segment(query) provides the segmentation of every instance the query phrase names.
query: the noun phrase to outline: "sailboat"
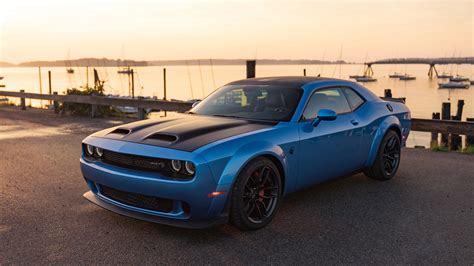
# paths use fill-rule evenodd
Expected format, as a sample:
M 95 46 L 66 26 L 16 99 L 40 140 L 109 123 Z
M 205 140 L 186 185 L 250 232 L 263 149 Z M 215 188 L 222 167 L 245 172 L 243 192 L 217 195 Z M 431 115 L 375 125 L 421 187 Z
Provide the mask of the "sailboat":
M 66 65 L 66 70 L 68 74 L 72 74 L 74 73 L 74 69 L 71 67 L 70 60 L 70 50 L 68 50 L 67 59 L 65 63 Z

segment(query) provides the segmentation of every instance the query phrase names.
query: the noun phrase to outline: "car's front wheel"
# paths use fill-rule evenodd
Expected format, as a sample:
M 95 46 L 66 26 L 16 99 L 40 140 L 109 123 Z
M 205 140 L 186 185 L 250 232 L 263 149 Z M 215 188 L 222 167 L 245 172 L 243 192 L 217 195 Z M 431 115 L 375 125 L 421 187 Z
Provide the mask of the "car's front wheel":
M 260 157 L 253 160 L 245 166 L 238 176 L 234 185 L 231 198 L 230 221 L 238 228 L 242 230 L 256 230 L 264 227 L 273 219 L 280 203 L 282 186 L 281 183 L 281 176 L 275 164 L 270 160 L 264 157 Z
M 393 130 L 389 130 L 384 137 L 380 145 L 374 164 L 364 172 L 368 177 L 375 179 L 384 181 L 392 178 L 397 172 L 400 163 L 401 153 L 401 143 L 399 135 Z

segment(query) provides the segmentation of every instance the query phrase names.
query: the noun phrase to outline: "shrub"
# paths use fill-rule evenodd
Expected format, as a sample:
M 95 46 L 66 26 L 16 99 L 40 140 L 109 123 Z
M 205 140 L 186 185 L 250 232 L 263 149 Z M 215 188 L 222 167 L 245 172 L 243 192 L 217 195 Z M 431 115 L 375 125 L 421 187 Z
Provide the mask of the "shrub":
M 92 107 L 90 104 L 72 103 L 62 103 L 60 107 L 61 110 L 76 115 L 90 116 L 92 113 Z M 78 89 L 74 88 L 68 89 L 67 88 L 66 95 L 87 95 L 104 96 L 104 90 L 102 85 L 97 88 L 92 88 Z M 109 116 L 112 112 L 110 106 L 97 106 L 95 116 Z

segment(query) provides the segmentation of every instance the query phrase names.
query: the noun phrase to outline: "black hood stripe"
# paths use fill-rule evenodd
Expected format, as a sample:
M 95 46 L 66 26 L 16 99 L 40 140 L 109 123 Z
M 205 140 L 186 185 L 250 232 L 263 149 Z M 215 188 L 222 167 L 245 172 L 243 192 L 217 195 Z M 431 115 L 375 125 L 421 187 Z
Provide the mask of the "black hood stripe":
M 140 121 L 124 125 L 114 128 L 97 132 L 94 136 L 152 145 L 186 151 L 192 151 L 198 148 L 213 142 L 230 137 L 274 126 L 276 122 L 253 121 L 241 119 L 193 115 L 183 115 L 177 118 L 165 118 Z M 127 135 L 112 133 L 117 129 L 123 129 L 131 131 Z

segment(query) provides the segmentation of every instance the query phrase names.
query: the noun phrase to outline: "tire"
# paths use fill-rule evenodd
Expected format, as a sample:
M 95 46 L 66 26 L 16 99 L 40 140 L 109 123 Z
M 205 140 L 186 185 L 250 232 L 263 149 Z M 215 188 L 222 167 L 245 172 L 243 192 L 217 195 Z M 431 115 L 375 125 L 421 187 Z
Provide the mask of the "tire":
M 281 176 L 277 167 L 271 160 L 263 157 L 259 157 L 248 163 L 242 170 L 238 176 L 234 184 L 231 198 L 230 217 L 230 222 L 239 229 L 244 231 L 257 230 L 262 228 L 272 221 L 280 204 L 282 187 L 281 182 Z
M 364 171 L 365 175 L 373 179 L 384 181 L 389 180 L 396 175 L 400 163 L 401 153 L 401 143 L 399 135 L 393 130 L 389 130 L 384 137 L 381 143 L 378 151 L 373 165 L 369 168 Z

